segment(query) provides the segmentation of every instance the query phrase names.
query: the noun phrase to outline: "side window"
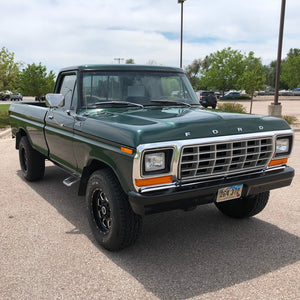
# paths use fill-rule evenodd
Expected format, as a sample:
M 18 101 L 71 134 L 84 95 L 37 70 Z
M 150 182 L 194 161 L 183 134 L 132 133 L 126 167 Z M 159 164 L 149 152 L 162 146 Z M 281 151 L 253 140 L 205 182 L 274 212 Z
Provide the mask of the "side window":
M 59 92 L 60 94 L 64 95 L 65 101 L 65 103 L 63 107 L 65 109 L 71 109 L 72 98 L 74 93 L 75 86 L 76 80 L 76 75 L 67 75 L 63 77 L 61 86 Z M 74 101 L 73 104 L 72 106 L 74 106 Z M 77 96 L 76 94 L 75 97 Z

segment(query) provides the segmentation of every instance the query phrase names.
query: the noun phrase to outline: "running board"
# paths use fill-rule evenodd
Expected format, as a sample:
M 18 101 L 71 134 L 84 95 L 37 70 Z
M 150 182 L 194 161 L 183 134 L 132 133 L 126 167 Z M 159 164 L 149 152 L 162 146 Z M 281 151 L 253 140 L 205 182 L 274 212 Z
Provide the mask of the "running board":
M 63 184 L 68 187 L 70 187 L 74 184 L 78 182 L 80 179 L 80 177 L 72 175 L 72 176 L 69 177 L 63 180 Z

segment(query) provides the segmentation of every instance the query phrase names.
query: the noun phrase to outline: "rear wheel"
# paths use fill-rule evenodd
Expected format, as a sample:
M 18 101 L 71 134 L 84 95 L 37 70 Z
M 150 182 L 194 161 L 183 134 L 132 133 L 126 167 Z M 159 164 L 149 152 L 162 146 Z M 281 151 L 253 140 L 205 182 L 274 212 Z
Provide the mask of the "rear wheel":
M 89 222 L 93 233 L 96 239 L 101 246 L 109 250 L 114 251 L 122 249 L 132 244 L 137 240 L 140 230 L 142 222 L 142 218 L 133 212 L 127 199 L 126 195 L 123 191 L 116 177 L 112 171 L 108 169 L 103 169 L 94 172 L 91 176 L 88 182 L 86 197 Z
M 269 190 L 268 192 L 264 192 L 256 195 L 245 197 L 240 198 L 218 203 L 215 203 L 216 207 L 224 214 L 230 217 L 237 218 L 244 218 L 251 217 L 257 214 L 263 210 L 267 204 L 269 197 Z
M 29 181 L 34 181 L 42 179 L 44 175 L 45 167 L 45 160 L 44 156 L 34 149 L 32 147 L 26 136 L 23 136 L 20 141 L 19 146 L 19 159 L 22 172 L 25 179 Z

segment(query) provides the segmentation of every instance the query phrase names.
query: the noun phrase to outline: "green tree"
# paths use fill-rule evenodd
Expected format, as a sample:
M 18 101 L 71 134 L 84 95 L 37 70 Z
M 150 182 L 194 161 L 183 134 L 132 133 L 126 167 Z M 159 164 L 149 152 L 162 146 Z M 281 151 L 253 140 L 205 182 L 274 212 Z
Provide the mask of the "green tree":
M 202 80 L 202 72 L 207 71 L 209 70 L 211 62 L 211 56 L 207 56 L 203 59 L 195 59 L 191 64 L 186 67 L 185 66 L 185 71 L 194 89 L 197 90 L 203 89 L 207 89 L 206 82 Z
M 219 51 L 215 52 L 210 55 L 210 66 L 207 71 L 202 69 L 202 82 L 209 88 L 215 88 L 224 92 L 229 89 L 236 88 L 238 79 L 244 71 L 244 57 L 240 51 L 234 50 L 229 47 Z
M 262 71 L 266 78 L 265 85 L 269 86 L 270 87 L 275 88 L 276 69 L 277 62 L 278 61 L 274 60 L 268 65 L 264 65 Z
M 298 60 L 300 56 L 300 49 L 296 48 L 291 48 L 288 53 L 286 58 L 282 60 L 281 69 L 281 74 L 280 78 L 281 78 L 279 86 L 280 89 L 287 89 L 299 86 L 300 82 L 299 77 L 299 69 Z M 263 72 L 266 76 L 266 80 L 265 84 L 275 89 L 275 85 L 276 71 L 277 61 L 275 60 L 268 65 L 263 66 Z
M 134 59 L 130 58 L 131 59 L 128 59 L 124 62 L 127 64 L 135 64 Z
M 4 46 L 0 51 L 0 90 L 14 90 L 16 87 L 16 85 L 19 73 L 20 72 L 19 68 L 22 64 L 14 61 L 14 54 L 13 52 L 9 52 Z
M 188 78 L 191 84 L 195 90 L 199 89 L 200 73 L 201 66 L 202 64 L 202 60 L 200 59 L 194 59 L 192 63 L 186 67 L 185 66 L 185 71 Z
M 290 57 L 295 57 L 300 56 L 300 49 L 296 48 L 291 48 L 289 51 L 289 53 L 287 55 L 288 59 Z
M 251 98 L 250 113 L 252 113 L 253 100 L 254 92 L 262 88 L 265 82 L 266 78 L 266 77 L 263 73 L 262 69 L 263 69 L 261 61 L 259 58 L 254 57 L 254 52 L 249 52 L 248 57 L 246 57 L 244 62 L 245 64 L 245 68 L 243 73 L 239 78 L 237 82 L 237 83 L 241 89 L 245 89 L 247 93 L 251 95 Z
M 300 49 L 290 49 L 290 51 L 287 56 L 287 58 L 283 61 L 282 65 L 281 76 L 281 80 L 282 82 L 287 84 L 288 88 L 296 88 L 300 86 Z
M 47 75 L 47 68 L 40 63 L 38 65 L 34 64 L 28 64 L 26 68 L 21 71 L 20 78 L 20 82 L 19 82 L 21 90 L 24 95 L 40 97 L 48 93 L 52 92 L 55 84 L 55 73 L 51 70 Z

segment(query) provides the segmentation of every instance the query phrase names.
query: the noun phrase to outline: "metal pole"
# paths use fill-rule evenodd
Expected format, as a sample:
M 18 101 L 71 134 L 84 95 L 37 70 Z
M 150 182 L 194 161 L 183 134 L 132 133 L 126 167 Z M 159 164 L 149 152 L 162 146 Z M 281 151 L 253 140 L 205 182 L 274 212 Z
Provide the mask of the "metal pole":
M 118 61 L 118 64 L 120 64 L 122 59 L 123 60 L 125 59 L 123 58 L 114 58 L 114 60 Z
M 183 36 L 183 0 L 181 3 L 181 35 L 180 50 L 180 68 L 182 68 L 182 52 Z
M 281 62 L 282 50 L 283 31 L 284 27 L 284 20 L 285 12 L 286 0 L 282 0 L 281 12 L 280 25 L 279 35 L 278 48 L 277 63 L 276 72 L 275 91 L 274 101 L 274 105 L 280 105 L 280 103 L 278 103 L 278 94 L 280 79 Z

